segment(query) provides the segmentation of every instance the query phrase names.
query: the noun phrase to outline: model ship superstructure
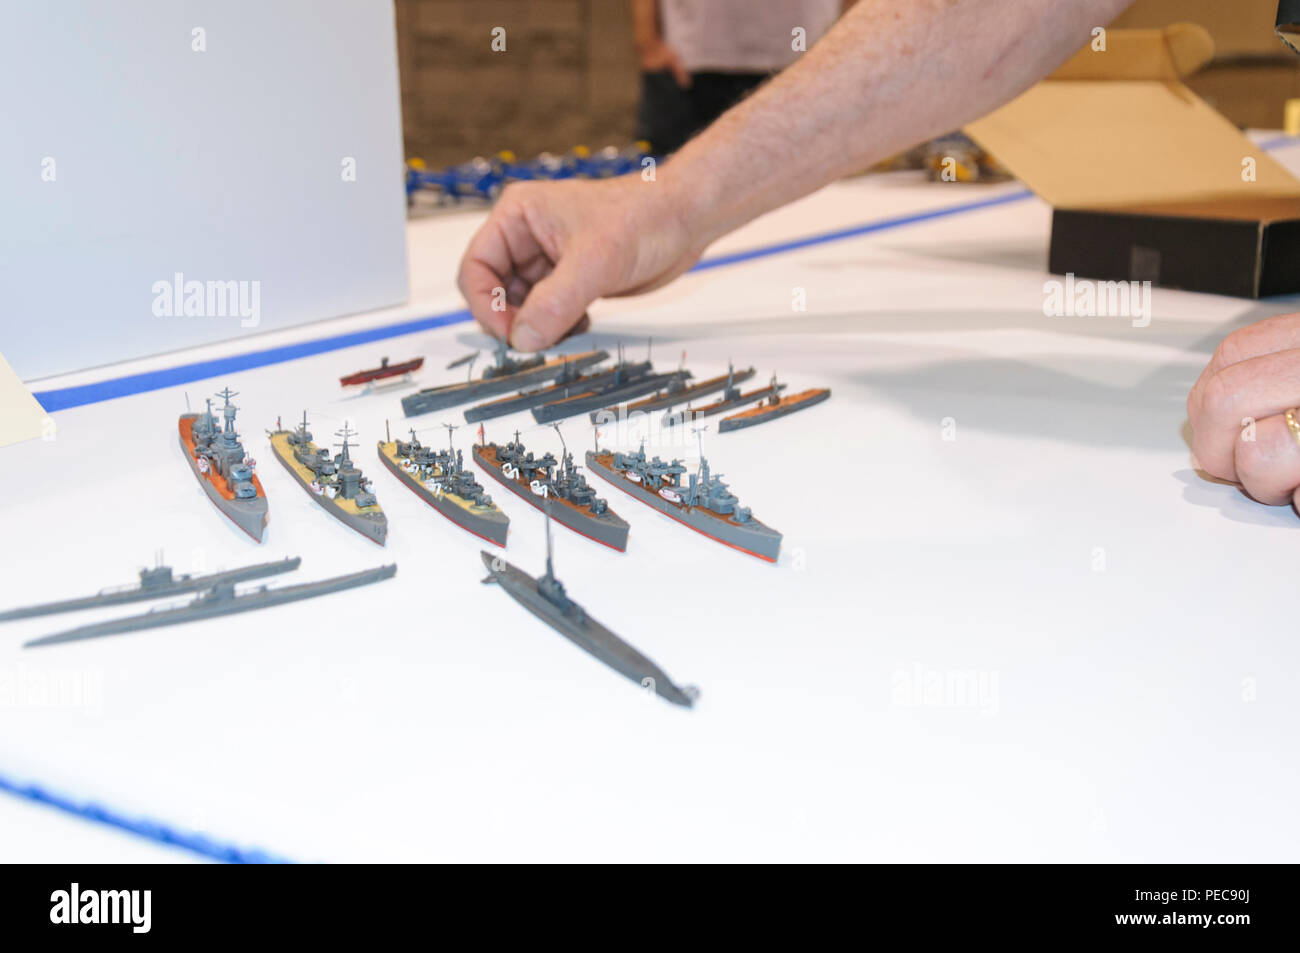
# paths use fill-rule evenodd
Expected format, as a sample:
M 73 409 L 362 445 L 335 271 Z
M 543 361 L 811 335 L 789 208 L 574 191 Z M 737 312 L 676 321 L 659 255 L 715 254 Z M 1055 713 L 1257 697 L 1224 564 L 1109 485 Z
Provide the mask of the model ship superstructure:
M 700 693 L 693 686 L 677 687 L 661 668 L 589 615 L 568 596 L 564 585 L 554 576 L 549 521 L 547 527 L 547 562 L 545 576 L 534 578 L 501 558 L 485 551 L 480 554 L 489 574 L 482 582 L 497 584 L 526 609 L 588 653 L 616 671 L 674 704 L 691 708 Z
M 550 380 L 566 372 L 566 366 L 576 370 L 598 363 L 608 357 L 608 353 L 602 350 L 564 356 L 548 359 L 539 354 L 523 358 L 513 358 L 509 356 L 507 343 L 502 339 L 495 350 L 496 363 L 485 369 L 480 379 L 473 379 L 473 355 L 470 356 L 466 381 L 427 388 L 402 398 L 402 406 L 406 416 L 413 416 L 526 387 L 531 384 Z
M 561 461 L 549 452 L 537 457 L 523 446 L 516 430 L 514 440 L 502 446 L 484 441 L 480 430 L 480 443 L 473 447 L 473 458 L 492 476 L 535 508 L 547 512 L 563 525 L 589 538 L 619 551 L 626 550 L 629 525 L 608 507 L 607 502 L 598 496 L 574 463 L 573 456 L 562 443 Z
M 782 537 L 780 533 L 755 519 L 749 508 L 743 507 L 718 474 L 712 474 L 701 444 L 700 465 L 692 474 L 679 459 L 667 464 L 658 457 L 647 458 L 644 445 L 634 454 L 597 449 L 586 453 L 588 467 L 624 491 L 664 514 L 709 537 L 767 561 L 776 562 Z
M 180 442 L 190 466 L 205 493 L 218 509 L 255 540 L 260 542 L 267 521 L 268 507 L 266 496 L 255 471 L 255 461 L 248 456 L 234 427 L 237 408 L 230 402 L 237 394 L 227 388 L 216 396 L 224 398 L 223 417 L 225 426 L 219 426 L 208 399 L 206 412 L 182 414 L 178 422 Z
M 279 426 L 269 434 L 273 451 L 284 467 L 317 504 L 341 522 L 380 545 L 386 544 L 387 519 L 373 491 L 372 483 L 353 462 L 350 456 L 349 438 L 355 435 L 346 425 L 335 435 L 341 438 L 340 453 L 332 457 L 329 449 L 316 446 L 308 426 L 305 410 L 302 423 L 291 432 Z
M 509 520 L 463 465 L 462 453 L 451 444 L 455 425 L 444 425 L 448 429 L 449 449 L 436 450 L 421 443 L 412 428 L 410 441 L 388 439 L 378 444 L 379 458 L 392 473 L 429 505 L 453 522 L 472 533 L 500 546 L 505 546 Z

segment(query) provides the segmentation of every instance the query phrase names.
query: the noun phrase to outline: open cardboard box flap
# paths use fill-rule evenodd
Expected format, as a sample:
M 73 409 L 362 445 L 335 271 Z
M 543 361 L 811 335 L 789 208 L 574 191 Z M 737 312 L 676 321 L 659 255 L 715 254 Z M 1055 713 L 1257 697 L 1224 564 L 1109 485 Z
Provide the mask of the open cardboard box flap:
M 1161 30 L 1109 30 L 1104 51 L 1085 48 L 1047 79 L 993 113 L 967 127 L 968 134 L 1054 208 L 1049 265 L 1054 272 L 1106 280 L 1142 280 L 1185 289 L 1251 297 L 1300 291 L 1300 182 L 1180 81 L 1213 58 L 1213 42 L 1202 26 L 1179 23 Z
M 1180 81 L 1213 58 L 1213 42 L 1204 28 L 1194 24 L 1179 24 L 1160 30 L 1110 31 L 1104 53 L 1085 48 L 1047 79 L 993 113 L 966 128 L 969 135 L 1039 195 L 1058 208 L 1113 208 L 1126 205 L 1159 206 L 1187 201 L 1230 208 L 1238 198 L 1285 216 L 1300 215 L 1300 183 Z M 1243 175 L 1245 160 L 1254 160 L 1253 182 Z

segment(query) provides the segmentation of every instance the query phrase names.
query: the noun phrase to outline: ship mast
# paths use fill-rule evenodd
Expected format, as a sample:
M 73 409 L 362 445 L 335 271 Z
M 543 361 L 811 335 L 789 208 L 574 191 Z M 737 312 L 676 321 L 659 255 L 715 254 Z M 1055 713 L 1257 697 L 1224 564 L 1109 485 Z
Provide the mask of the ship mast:
M 224 398 L 224 404 L 223 413 L 225 425 L 225 432 L 229 434 L 234 434 L 233 424 L 235 417 L 235 412 L 239 409 L 231 404 L 231 397 L 238 396 L 238 392 L 232 392 L 227 386 L 222 392 L 218 392 L 216 396 Z
M 558 423 L 551 424 L 561 440 L 562 450 L 560 473 L 560 479 L 563 480 L 569 478 L 568 466 L 569 456 L 567 452 L 567 448 L 560 427 Z
M 356 432 L 350 430 L 346 421 L 344 421 L 341 431 L 336 431 L 335 435 L 341 438 L 341 444 L 335 444 L 335 446 L 341 446 L 341 458 L 344 464 L 350 466 L 349 446 L 348 437 L 356 435 Z

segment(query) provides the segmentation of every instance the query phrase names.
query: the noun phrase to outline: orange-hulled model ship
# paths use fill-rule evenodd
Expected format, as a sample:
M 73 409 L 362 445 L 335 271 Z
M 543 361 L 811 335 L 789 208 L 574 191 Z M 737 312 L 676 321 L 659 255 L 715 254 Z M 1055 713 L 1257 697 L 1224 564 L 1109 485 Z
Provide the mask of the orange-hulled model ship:
M 231 398 L 238 395 L 227 388 L 216 396 L 224 399 L 224 427 L 219 427 L 208 399 L 206 412 L 182 414 L 179 419 L 179 439 L 190 465 L 204 491 L 218 509 L 256 541 L 260 542 L 267 522 L 268 506 L 266 495 L 255 472 L 255 461 L 248 456 L 233 425 L 237 409 L 231 402 Z

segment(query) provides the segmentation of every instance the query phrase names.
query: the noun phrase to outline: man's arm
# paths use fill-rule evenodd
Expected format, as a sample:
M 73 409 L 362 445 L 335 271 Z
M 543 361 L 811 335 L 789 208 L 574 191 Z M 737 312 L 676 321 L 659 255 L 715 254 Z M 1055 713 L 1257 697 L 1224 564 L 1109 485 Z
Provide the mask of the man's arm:
M 876 161 L 984 115 L 1048 74 L 1088 41 L 1092 28 L 1105 25 L 1132 0 L 859 0 L 818 44 L 787 70 L 705 130 L 658 170 L 653 182 L 634 175 L 604 182 L 525 183 L 509 187 L 471 243 L 461 264 L 459 283 L 474 316 L 492 332 L 529 351 L 554 343 L 584 317 L 588 305 L 599 297 L 642 292 L 663 284 L 686 271 L 713 240 L 752 219 Z M 506 310 L 491 308 L 497 286 L 506 289 Z

